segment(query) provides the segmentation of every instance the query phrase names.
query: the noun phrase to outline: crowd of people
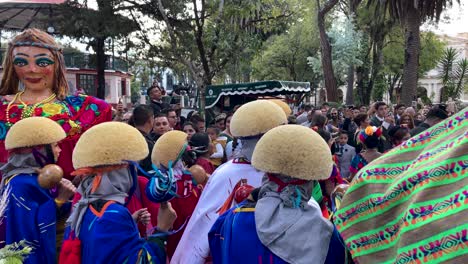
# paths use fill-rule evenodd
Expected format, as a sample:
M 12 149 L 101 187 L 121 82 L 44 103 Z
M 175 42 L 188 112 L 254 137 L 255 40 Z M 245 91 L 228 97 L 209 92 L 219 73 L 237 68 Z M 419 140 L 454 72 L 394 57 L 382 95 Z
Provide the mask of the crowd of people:
M 295 112 L 283 99 L 255 100 L 236 107 L 234 112 L 220 114 L 209 124 L 196 111 L 181 117 L 181 109 L 162 102 L 163 89 L 155 84 L 146 91 L 151 102 L 136 107 L 125 114 L 120 104 L 113 115 L 111 105 L 94 97 L 81 94 L 69 95 L 64 76 L 64 63 L 60 48 L 49 34 L 35 29 L 28 29 L 9 43 L 0 90 L 0 188 L 5 204 L 4 220 L 0 227 L 0 241 L 10 245 L 24 240 L 32 249 L 23 263 L 319 263 L 468 263 L 466 212 L 468 109 L 450 112 L 442 105 L 423 107 L 419 110 L 401 104 L 393 106 L 378 101 L 370 106 L 333 108 L 327 102 L 318 107 L 303 105 Z M 18 90 L 20 81 L 25 89 Z

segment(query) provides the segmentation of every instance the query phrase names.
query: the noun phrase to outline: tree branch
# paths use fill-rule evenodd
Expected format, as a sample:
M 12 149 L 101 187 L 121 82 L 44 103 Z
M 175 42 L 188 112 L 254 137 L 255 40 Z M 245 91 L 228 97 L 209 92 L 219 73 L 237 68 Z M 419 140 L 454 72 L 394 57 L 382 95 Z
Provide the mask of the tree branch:
M 177 41 L 175 33 L 173 28 L 169 21 L 167 16 L 164 10 L 164 8 L 161 0 L 158 0 L 158 9 L 161 14 L 166 26 L 169 33 L 170 39 L 170 44 L 174 54 L 177 54 L 177 46 L 176 41 Z M 182 58 L 184 63 L 189 69 L 194 77 L 196 79 L 199 73 L 193 63 L 185 58 Z
M 215 31 L 215 36 L 212 42 L 212 44 L 210 52 L 208 53 L 208 57 L 211 64 L 213 64 L 213 60 L 215 52 L 218 46 L 218 44 L 220 33 L 220 27 L 219 27 L 221 20 L 222 15 L 224 11 L 224 0 L 220 0 L 219 6 L 218 9 L 218 15 L 215 21 L 216 28 Z
M 339 0 L 328 0 L 323 7 L 324 8 L 319 8 L 319 14 L 323 16 L 327 13 L 337 4 Z M 317 6 L 320 7 L 320 6 L 321 5 Z
M 206 77 L 211 75 L 210 68 L 207 59 L 204 45 L 203 40 L 203 27 L 200 22 L 202 22 L 201 21 L 198 15 L 197 2 L 197 0 L 193 0 L 192 2 L 194 6 L 194 12 L 196 28 L 194 28 L 194 31 L 195 39 L 198 49 L 200 56 L 200 58 L 205 75 L 204 76 Z

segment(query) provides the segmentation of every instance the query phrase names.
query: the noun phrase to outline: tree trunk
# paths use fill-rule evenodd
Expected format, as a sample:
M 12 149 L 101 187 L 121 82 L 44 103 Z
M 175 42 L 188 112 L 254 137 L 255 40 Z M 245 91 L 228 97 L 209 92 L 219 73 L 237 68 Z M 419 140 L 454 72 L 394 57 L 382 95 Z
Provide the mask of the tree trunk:
M 96 96 L 101 99 L 105 99 L 105 65 L 106 61 L 105 52 L 105 38 L 101 37 L 98 37 L 95 39 L 96 43 L 95 51 L 96 53 L 96 60 L 97 82 L 98 86 L 97 88 L 97 92 Z
M 346 101 L 346 105 L 353 105 L 354 103 L 353 93 L 354 85 L 354 65 L 349 65 L 348 69 L 347 84 Z
M 412 7 L 410 7 L 411 10 L 406 11 L 405 25 L 405 57 L 403 77 L 402 84 L 402 101 L 405 105 L 410 106 L 412 101 L 417 101 L 416 94 L 418 83 L 419 54 L 420 48 L 420 23 L 421 25 L 420 15 L 418 10 Z
M 338 99 L 338 93 L 337 82 L 335 78 L 334 73 L 332 61 L 332 48 L 330 44 L 328 35 L 326 34 L 325 25 L 325 16 L 328 11 L 339 1 L 337 0 L 329 0 L 325 5 L 323 9 L 318 5 L 317 23 L 319 30 L 320 37 L 321 55 L 321 60 L 325 86 L 327 94 L 327 101 L 331 101 L 336 102 Z
M 354 99 L 353 97 L 354 93 L 353 88 L 354 90 L 354 68 L 355 68 L 353 64 L 350 64 L 348 68 L 347 85 L 346 101 L 346 105 L 353 105 L 354 103 Z M 355 11 L 357 7 L 358 3 L 357 2 L 359 1 L 350 0 L 348 1 L 349 9 L 349 18 L 351 18 L 355 15 Z M 354 18 L 353 20 L 354 24 L 356 23 Z

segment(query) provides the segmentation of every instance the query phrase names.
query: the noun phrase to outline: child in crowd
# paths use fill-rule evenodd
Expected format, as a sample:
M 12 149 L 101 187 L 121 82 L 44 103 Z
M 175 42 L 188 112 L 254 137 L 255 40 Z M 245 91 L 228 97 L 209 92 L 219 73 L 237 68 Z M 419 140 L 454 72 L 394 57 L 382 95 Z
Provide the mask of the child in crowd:
M 195 164 L 200 165 L 207 172 L 205 173 L 211 174 L 214 172 L 215 168 L 210 159 L 210 143 L 211 141 L 207 133 L 195 133 L 191 138 L 189 142 L 189 144 L 191 148 L 196 154 L 196 159 Z
M 207 130 L 207 134 L 209 135 L 212 145 L 213 143 L 214 149 L 212 155 L 210 156 L 212 164 L 216 167 L 220 166 L 223 162 L 224 157 L 224 150 L 226 142 L 226 141 L 219 137 L 220 133 L 221 133 L 220 129 L 216 126 L 209 126 Z
M 355 148 L 349 145 L 348 144 L 348 135 L 346 131 L 342 131 L 339 136 L 336 152 L 337 153 L 335 153 L 338 158 L 339 165 L 341 176 L 346 179 L 350 176 L 350 172 L 349 168 L 351 164 L 351 162 L 355 155 L 356 155 Z

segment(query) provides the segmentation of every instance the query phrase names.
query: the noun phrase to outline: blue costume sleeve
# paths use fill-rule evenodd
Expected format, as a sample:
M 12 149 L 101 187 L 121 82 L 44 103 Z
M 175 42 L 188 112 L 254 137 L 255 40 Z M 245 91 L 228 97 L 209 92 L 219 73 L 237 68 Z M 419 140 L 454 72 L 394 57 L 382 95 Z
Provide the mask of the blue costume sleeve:
M 11 179 L 7 186 L 11 187 L 6 215 L 6 243 L 8 244 L 24 240 L 33 247 L 33 250 L 26 259 L 24 263 L 56 263 L 56 206 L 54 201 L 47 190 L 41 188 L 37 182 L 37 175 L 33 174 L 19 174 Z
M 91 263 L 95 264 L 104 263 L 165 263 L 166 259 L 164 248 L 156 241 L 150 242 L 140 238 L 138 230 L 136 225 L 127 209 L 121 205 L 117 204 L 112 204 L 107 207 L 103 206 L 102 213 L 93 211 L 89 208 L 85 214 L 81 227 L 79 238 L 82 244 L 82 264 Z

